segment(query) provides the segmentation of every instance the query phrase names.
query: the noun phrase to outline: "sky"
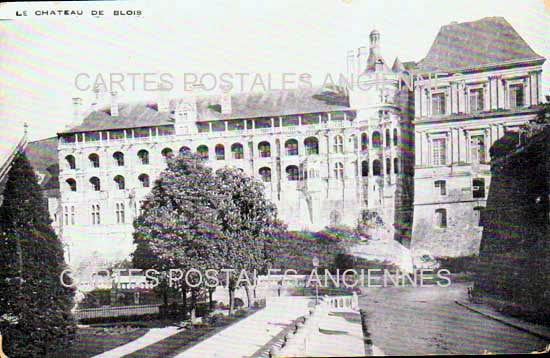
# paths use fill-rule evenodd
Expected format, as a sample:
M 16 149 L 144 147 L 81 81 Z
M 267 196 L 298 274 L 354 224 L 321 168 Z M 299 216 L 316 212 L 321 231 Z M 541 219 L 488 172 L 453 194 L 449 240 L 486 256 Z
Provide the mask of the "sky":
M 282 73 L 310 73 L 314 83 L 320 81 L 326 73 L 346 73 L 346 51 L 369 45 L 368 35 L 375 27 L 381 34 L 381 53 L 390 65 L 397 55 L 401 61 L 420 60 L 426 55 L 440 27 L 453 21 L 462 22 L 475 20 L 489 16 L 503 16 L 539 55 L 550 58 L 550 5 L 546 8 L 543 0 L 504 1 L 500 0 L 463 0 L 459 1 L 427 0 L 398 1 L 394 0 L 258 0 L 228 1 L 184 1 L 65 2 L 14 4 L 0 4 L 0 18 L 10 18 L 14 20 L 0 22 L 0 153 L 23 135 L 23 123 L 28 122 L 29 139 L 34 140 L 54 136 L 73 120 L 72 97 L 82 97 L 86 106 L 93 100 L 93 93 L 84 87 L 90 87 L 98 75 L 108 79 L 110 73 L 122 73 L 124 91 L 117 90 L 121 101 L 158 99 L 157 92 L 143 91 L 145 74 L 157 80 L 162 73 L 167 74 L 174 87 L 169 96 L 182 97 L 184 74 L 211 73 L 218 77 L 223 73 L 261 73 L 264 79 L 271 73 L 274 87 L 280 87 Z M 88 16 L 33 15 L 35 9 L 82 9 Z M 550 95 L 550 61 L 546 61 L 543 74 L 543 92 Z M 112 11 L 117 10 L 141 10 L 141 16 L 112 16 Z M 88 15 L 92 9 L 103 9 L 106 15 L 98 18 Z M 14 16 L 16 10 L 21 12 L 28 7 L 31 16 Z M 134 90 L 128 73 L 138 73 Z

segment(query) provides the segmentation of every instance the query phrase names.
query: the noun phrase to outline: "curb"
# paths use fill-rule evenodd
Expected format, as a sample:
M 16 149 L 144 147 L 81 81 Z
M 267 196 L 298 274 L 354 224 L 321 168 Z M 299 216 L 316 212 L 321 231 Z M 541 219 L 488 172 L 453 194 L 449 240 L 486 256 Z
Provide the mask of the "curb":
M 470 305 L 456 301 L 455 302 L 456 304 L 469 310 L 476 313 L 488 318 L 492 319 L 506 325 L 530 334 L 542 339 L 549 340 L 550 342 L 550 334 L 544 334 L 533 330 L 529 328 L 509 321 L 504 318 L 499 317 L 482 311 L 470 306 Z

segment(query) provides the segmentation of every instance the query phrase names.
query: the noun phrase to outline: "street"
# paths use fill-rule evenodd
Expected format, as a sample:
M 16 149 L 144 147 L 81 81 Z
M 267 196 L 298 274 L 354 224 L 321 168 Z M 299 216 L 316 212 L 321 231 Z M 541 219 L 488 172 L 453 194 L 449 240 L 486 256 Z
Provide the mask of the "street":
M 466 285 L 454 284 L 446 288 L 436 286 L 422 287 L 405 287 L 369 288 L 365 296 L 360 297 L 360 307 L 368 312 L 368 328 L 374 345 L 383 350 L 386 355 L 464 354 L 478 354 L 487 351 L 497 353 L 523 353 L 541 350 L 550 343 L 539 338 L 468 310 L 456 304 L 454 300 L 467 301 Z

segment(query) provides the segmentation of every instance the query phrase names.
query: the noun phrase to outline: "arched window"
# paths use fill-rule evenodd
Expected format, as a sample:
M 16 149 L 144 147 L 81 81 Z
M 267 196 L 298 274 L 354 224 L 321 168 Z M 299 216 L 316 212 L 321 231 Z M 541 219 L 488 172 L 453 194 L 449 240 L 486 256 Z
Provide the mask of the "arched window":
M 232 158 L 235 159 L 242 159 L 244 158 L 244 154 L 243 145 L 239 143 L 235 143 L 231 145 Z
M 73 206 L 71 206 L 71 225 L 75 225 L 75 207 Z
M 98 205 L 92 205 L 91 210 L 92 220 L 92 224 L 95 225 L 100 225 L 101 222 L 100 217 L 100 206 Z
M 262 181 L 267 182 L 271 182 L 271 169 L 268 167 L 262 167 L 261 169 L 260 167 L 259 173 L 261 177 Z
M 125 208 L 123 203 L 116 203 L 116 212 L 117 224 L 121 224 L 125 223 Z
M 270 143 L 266 141 L 263 141 L 258 144 L 258 146 L 259 154 L 261 158 L 264 158 L 271 157 L 271 148 Z
M 125 180 L 123 176 L 119 175 L 118 175 L 114 177 L 114 180 L 117 185 L 117 188 L 120 190 L 124 190 L 125 188 Z
M 391 146 L 391 142 L 390 131 L 389 129 L 386 129 L 385 134 L 385 145 L 386 147 L 390 147 Z
M 299 155 L 298 142 L 296 139 L 290 139 L 285 142 L 285 148 L 287 157 L 288 156 L 292 156 Z
M 166 159 L 173 157 L 173 150 L 170 148 L 164 148 L 161 152 L 162 156 Z
M 139 182 L 140 180 L 141 185 L 143 188 L 147 188 L 150 186 L 150 182 L 149 177 L 147 174 L 140 174 L 138 178 Z
M 215 154 L 216 160 L 225 160 L 225 148 L 223 144 L 217 144 L 215 147 Z
M 393 130 L 393 145 L 396 146 L 398 145 L 398 131 L 395 127 Z
M 90 166 L 93 168 L 99 168 L 100 165 L 99 158 L 98 154 L 94 153 L 91 153 L 88 158 L 90 163 Z
M 201 145 L 197 147 L 197 154 L 201 159 L 208 160 L 209 158 L 209 150 L 207 146 L 205 145 Z
M 394 158 L 394 173 L 397 174 L 399 173 L 399 160 L 398 158 Z
M 368 177 L 369 173 L 369 165 L 368 161 L 364 160 L 366 161 L 362 161 L 361 168 L 362 176 L 364 177 Z
M 92 177 L 91 179 L 90 177 L 90 182 L 93 191 L 99 191 L 101 190 L 100 183 L 100 179 L 96 177 Z
M 286 168 L 287 180 L 290 181 L 295 181 L 299 180 L 299 171 L 298 167 L 294 165 L 291 165 Z
M 344 170 L 343 163 L 340 162 L 336 162 L 334 166 L 334 177 L 337 179 L 343 179 L 344 174 Z
M 306 152 L 306 155 L 315 155 L 319 154 L 319 148 L 318 139 L 315 137 L 309 137 L 304 140 L 304 144 Z
M 148 165 L 149 163 L 149 153 L 147 150 L 143 149 L 141 150 L 139 150 L 137 154 L 139 159 L 140 159 L 142 165 Z
M 76 165 L 75 158 L 73 155 L 67 155 L 65 158 L 67 165 L 69 169 L 76 169 Z
M 435 225 L 440 228 L 446 228 L 447 226 L 447 213 L 446 209 L 439 208 L 441 209 L 435 209 Z
M 382 171 L 381 164 L 379 160 L 374 160 L 373 163 L 373 175 L 376 176 L 380 176 L 382 175 Z
M 186 146 L 182 146 L 179 150 L 180 155 L 181 154 L 185 154 L 183 153 L 187 154 L 191 153 L 191 149 L 190 148 Z
M 374 148 L 380 148 L 381 146 L 381 136 L 379 132 L 378 131 L 374 131 L 372 137 L 372 144 Z
M 117 166 L 124 166 L 124 154 L 121 152 L 118 151 L 113 154 L 113 157 Z
M 391 160 L 390 158 L 386 158 L 386 168 L 385 168 L 386 170 L 386 174 L 389 175 L 391 174 Z
M 361 150 L 364 151 L 368 150 L 368 142 L 369 144 L 368 135 L 366 133 L 362 133 L 361 136 Z
M 333 150 L 334 153 L 343 153 L 343 140 L 342 136 L 338 135 L 334 137 Z
M 77 191 L 76 181 L 74 179 L 70 178 L 66 180 L 66 182 L 68 186 L 70 191 L 75 192 Z

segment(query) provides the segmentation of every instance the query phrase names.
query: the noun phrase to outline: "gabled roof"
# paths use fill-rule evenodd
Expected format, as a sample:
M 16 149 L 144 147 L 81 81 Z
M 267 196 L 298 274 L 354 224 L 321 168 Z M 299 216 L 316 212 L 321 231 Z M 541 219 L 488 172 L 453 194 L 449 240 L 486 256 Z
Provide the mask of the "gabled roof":
M 220 106 L 221 100 L 220 95 L 204 95 L 196 97 L 197 121 L 252 118 L 332 111 L 349 109 L 349 103 L 345 94 L 327 88 L 321 89 L 307 88 L 284 90 L 275 90 L 259 93 L 245 93 L 233 94 L 231 98 L 231 113 L 222 115 Z M 105 108 L 92 112 L 84 118 L 83 123 L 60 133 L 71 133 L 112 129 L 133 128 L 174 124 L 173 112 L 185 100 L 181 98 L 170 100 L 170 113 L 157 112 L 157 103 L 141 103 L 119 104 L 119 116 L 114 117 L 110 116 L 109 109 Z
M 419 72 L 432 72 L 436 71 L 451 72 L 458 70 L 528 60 L 545 60 L 541 56 L 534 52 L 531 48 L 506 20 L 502 17 L 487 17 L 476 21 L 446 25 L 441 27 L 427 55 L 419 64 Z

